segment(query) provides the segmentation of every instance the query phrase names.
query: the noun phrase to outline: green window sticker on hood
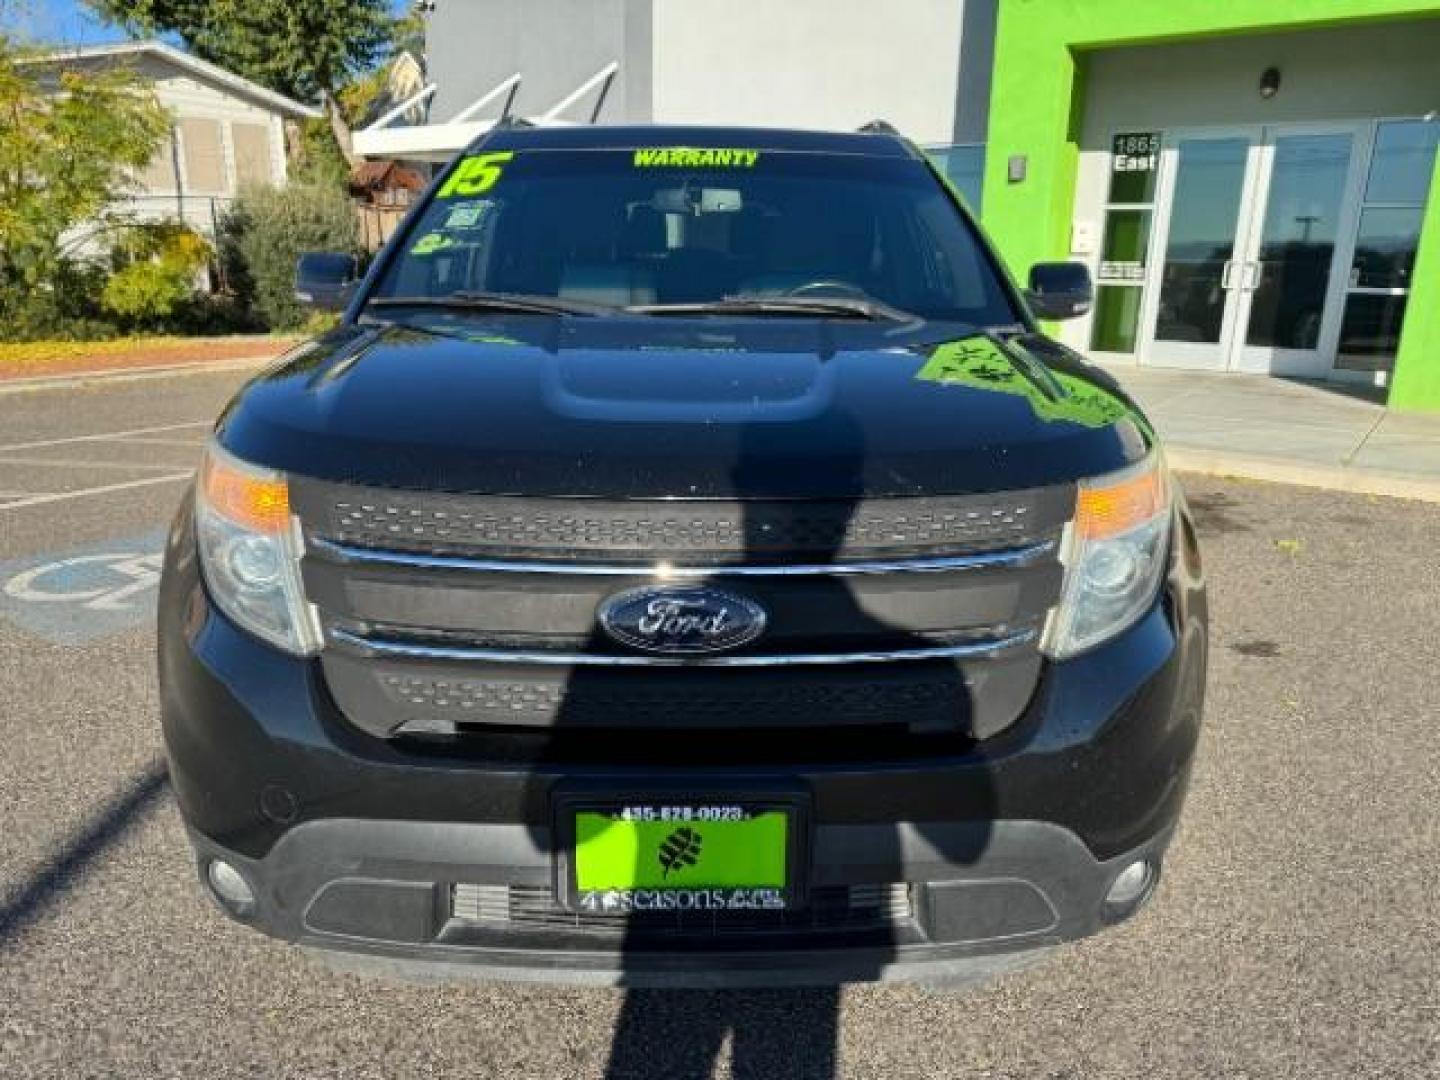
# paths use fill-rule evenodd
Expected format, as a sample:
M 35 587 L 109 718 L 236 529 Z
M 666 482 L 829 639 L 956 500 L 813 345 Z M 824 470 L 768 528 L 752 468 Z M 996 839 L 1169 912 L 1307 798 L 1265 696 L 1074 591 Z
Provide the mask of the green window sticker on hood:
M 675 167 L 698 168 L 708 167 L 731 168 L 753 168 L 758 162 L 760 151 L 753 149 L 727 148 L 655 147 L 635 149 L 633 159 L 635 167 Z
M 914 378 L 946 385 L 958 385 L 1010 394 L 1024 398 L 1036 416 L 1046 422 L 1064 421 L 1094 428 L 1108 427 L 1133 413 L 1125 401 L 1088 381 L 1050 368 L 1046 369 L 1049 379 L 1053 379 L 1060 392 L 1052 393 L 1037 378 L 1022 370 L 1019 364 L 992 338 L 978 335 L 938 345 Z

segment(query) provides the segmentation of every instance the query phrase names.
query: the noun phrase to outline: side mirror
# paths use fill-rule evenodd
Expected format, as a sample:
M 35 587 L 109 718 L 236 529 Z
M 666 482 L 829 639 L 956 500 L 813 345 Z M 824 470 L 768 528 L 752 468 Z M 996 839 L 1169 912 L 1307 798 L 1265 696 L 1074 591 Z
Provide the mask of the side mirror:
M 332 252 L 305 252 L 297 260 L 295 275 L 294 296 L 298 302 L 319 310 L 342 311 L 348 303 L 358 280 L 358 264 L 354 255 Z
M 1048 262 L 1035 264 L 1030 271 L 1026 298 L 1034 314 L 1043 320 L 1065 320 L 1081 316 L 1089 311 L 1093 302 L 1094 292 L 1087 265 L 1074 262 Z

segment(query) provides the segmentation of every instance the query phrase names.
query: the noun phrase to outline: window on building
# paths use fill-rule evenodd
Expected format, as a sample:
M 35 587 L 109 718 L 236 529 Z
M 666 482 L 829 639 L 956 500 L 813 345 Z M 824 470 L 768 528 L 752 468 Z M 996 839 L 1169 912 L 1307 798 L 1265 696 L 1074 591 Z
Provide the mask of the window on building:
M 1404 120 L 1378 123 L 1365 186 L 1341 327 L 1336 366 L 1341 370 L 1387 372 L 1393 368 L 1409 294 L 1417 248 L 1440 136 L 1440 122 L 1433 120 Z
M 179 121 L 184 154 L 184 167 L 187 190 L 194 193 L 219 194 L 226 190 L 226 172 L 223 151 L 221 126 L 220 121 L 200 118 L 186 118 Z
M 237 122 L 230 125 L 235 159 L 236 182 L 240 185 L 269 183 L 272 179 L 271 145 L 269 125 Z
M 140 172 L 136 178 L 143 193 L 172 193 L 178 188 L 175 168 L 173 140 L 174 136 L 172 132 L 165 139 L 150 162 Z
M 985 144 L 964 144 L 945 147 L 928 148 L 926 152 L 960 193 L 973 213 L 978 216 L 982 208 L 983 182 L 985 151 Z
M 1154 132 L 1128 132 L 1114 136 L 1100 256 L 1090 348 L 1099 352 L 1134 354 L 1137 345 L 1162 135 Z

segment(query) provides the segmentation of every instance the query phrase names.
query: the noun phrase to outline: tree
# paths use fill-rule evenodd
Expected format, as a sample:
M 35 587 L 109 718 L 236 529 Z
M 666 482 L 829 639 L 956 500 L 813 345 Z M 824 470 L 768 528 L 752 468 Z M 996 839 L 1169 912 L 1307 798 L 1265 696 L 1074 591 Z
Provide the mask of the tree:
M 114 21 L 133 33 L 174 33 L 192 53 L 271 89 L 303 101 L 321 100 L 336 144 L 349 164 L 355 164 L 349 124 L 339 100 L 340 90 L 356 76 L 371 69 L 390 52 L 398 24 L 384 0 L 86 0 L 99 16 Z
M 152 90 L 124 66 L 83 69 L 36 62 L 0 35 L 0 318 L 9 323 L 24 321 L 18 313 L 48 307 L 55 310 L 67 300 L 60 285 L 66 262 L 60 239 L 81 223 L 96 219 L 117 196 L 132 185 L 134 172 L 153 159 L 170 127 L 170 118 L 155 100 Z
M 306 314 L 294 298 L 294 276 L 297 257 L 304 251 L 358 252 L 358 222 L 347 192 L 332 184 L 299 182 L 282 189 L 262 186 L 245 189 L 220 221 L 219 250 L 227 275 L 240 298 L 271 329 L 294 328 L 302 323 Z

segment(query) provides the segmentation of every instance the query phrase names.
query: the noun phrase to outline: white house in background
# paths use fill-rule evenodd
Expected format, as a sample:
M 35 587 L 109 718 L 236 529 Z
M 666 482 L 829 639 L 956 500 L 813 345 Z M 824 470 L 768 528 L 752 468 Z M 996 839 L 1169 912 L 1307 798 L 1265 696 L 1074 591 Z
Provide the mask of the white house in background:
M 116 207 L 146 217 L 181 217 L 199 231 L 210 234 L 218 217 L 243 184 L 251 183 L 285 184 L 287 173 L 285 122 L 322 116 L 319 110 L 277 93 L 156 39 L 59 51 L 34 62 L 57 71 L 124 63 L 153 84 L 159 102 L 171 113 L 174 123 L 166 144 L 137 179 L 137 188 Z

